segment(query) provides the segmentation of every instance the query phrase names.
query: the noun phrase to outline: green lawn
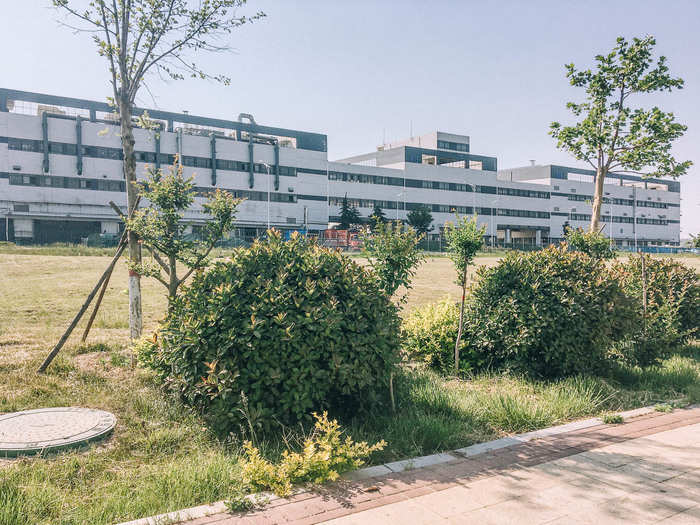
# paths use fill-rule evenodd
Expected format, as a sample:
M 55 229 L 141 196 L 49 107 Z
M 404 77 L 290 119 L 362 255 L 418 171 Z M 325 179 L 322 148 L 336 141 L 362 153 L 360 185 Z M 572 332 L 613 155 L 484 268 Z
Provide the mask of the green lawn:
M 215 437 L 198 415 L 164 397 L 147 372 L 132 368 L 128 349 L 126 267 L 119 263 L 87 346 L 79 345 L 81 326 L 45 376 L 34 372 L 59 336 L 110 258 L 79 255 L 49 256 L 6 247 L 0 255 L 0 383 L 0 413 L 49 406 L 79 405 L 110 410 L 119 418 L 113 438 L 84 452 L 72 452 L 49 458 L 36 458 L 0 462 L 0 525 L 23 523 L 60 524 L 106 524 L 226 498 L 239 487 L 238 456 L 241 436 L 233 435 L 223 442 Z M 389 445 L 372 459 L 377 463 L 464 446 L 510 433 L 525 431 L 583 417 L 684 397 L 700 398 L 700 352 L 697 347 L 667 360 L 659 370 L 620 369 L 608 378 L 577 378 L 555 383 L 540 383 L 506 375 L 482 375 L 468 380 L 446 379 L 428 371 L 406 370 L 396 379 L 397 414 L 379 412 L 343 422 L 355 439 L 386 440 Z M 450 261 L 445 257 L 431 259 L 419 270 L 408 308 L 457 292 Z M 164 289 L 156 282 L 144 280 L 144 309 L 146 329 L 153 329 L 165 306 Z M 279 436 L 261 436 L 263 451 L 274 457 L 282 448 Z M 285 429 L 288 442 L 298 442 L 301 429 Z M 494 264 L 497 257 L 480 257 L 476 264 Z M 685 258 L 698 267 L 698 258 Z

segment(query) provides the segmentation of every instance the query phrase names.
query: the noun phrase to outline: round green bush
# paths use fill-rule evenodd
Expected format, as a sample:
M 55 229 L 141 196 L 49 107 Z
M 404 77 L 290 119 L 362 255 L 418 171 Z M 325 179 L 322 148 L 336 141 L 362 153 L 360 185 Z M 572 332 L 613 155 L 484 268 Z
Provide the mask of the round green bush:
M 629 363 L 643 367 L 657 365 L 674 350 L 685 344 L 698 333 L 700 326 L 700 275 L 693 269 L 671 258 L 654 258 L 644 255 L 646 279 L 647 303 L 645 316 L 643 302 L 642 269 L 642 255 L 632 255 L 627 262 L 614 265 L 615 276 L 621 283 L 627 295 L 631 297 L 637 309 L 637 319 L 635 330 L 626 341 L 618 347 L 620 357 Z
M 602 260 L 577 251 L 567 251 L 566 246 L 551 246 L 540 251 L 527 253 L 509 252 L 494 268 L 480 268 L 472 293 L 467 321 L 467 339 L 474 355 L 487 355 L 492 366 L 512 369 L 543 377 L 560 377 L 589 372 L 597 372 L 607 367 L 609 350 L 616 341 L 624 339 L 631 329 L 635 316 L 631 302 Z
M 669 302 L 677 304 L 679 325 L 681 330 L 688 331 L 690 336 L 700 330 L 700 274 L 694 269 L 677 260 L 670 258 L 658 258 L 645 255 L 645 267 L 647 282 L 647 295 L 648 307 L 653 310 Z M 627 262 L 615 265 L 616 276 L 622 283 L 626 293 L 634 298 L 638 305 L 642 302 L 642 255 L 632 255 Z
M 141 351 L 141 359 L 189 404 L 201 408 L 218 431 L 238 430 L 239 426 L 252 430 L 307 420 L 312 412 L 325 410 L 342 415 L 387 398 L 389 377 L 398 359 L 400 322 L 397 309 L 381 291 L 373 275 L 348 258 L 296 235 L 286 242 L 274 231 L 267 240 L 234 252 L 230 260 L 214 264 L 209 270 L 197 276 L 175 301 L 160 329 L 157 343 L 148 345 Z

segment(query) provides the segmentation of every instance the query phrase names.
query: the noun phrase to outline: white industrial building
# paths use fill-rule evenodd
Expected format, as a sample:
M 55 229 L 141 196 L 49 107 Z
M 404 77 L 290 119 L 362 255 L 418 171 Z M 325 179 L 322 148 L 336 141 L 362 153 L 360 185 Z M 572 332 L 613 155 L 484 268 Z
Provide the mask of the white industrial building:
M 427 206 L 434 218 L 432 235 L 439 236 L 442 225 L 458 214 L 476 214 L 487 227 L 487 242 L 512 245 L 539 245 L 562 238 L 563 225 L 584 226 L 589 222 L 593 187 L 593 171 L 557 166 L 534 166 L 498 171 L 496 158 L 471 154 L 469 137 L 439 132 L 379 146 L 374 152 L 332 162 L 328 160 L 326 135 L 260 125 L 248 114 L 232 121 L 149 109 L 149 117 L 160 124 L 161 130 L 135 129 L 138 178 L 144 178 L 148 167 L 166 167 L 179 153 L 186 175 L 193 175 L 201 194 L 219 188 L 246 199 L 238 211 L 236 236 L 247 241 L 261 234 L 269 224 L 280 229 L 301 229 L 317 233 L 337 221 L 344 196 L 367 218 L 377 203 L 389 218 L 405 220 L 410 210 Z M 91 235 L 116 234 L 122 227 L 108 202 L 126 206 L 118 126 L 108 104 L 0 88 L 0 238 L 20 242 L 77 242 Z M 679 246 L 679 182 L 642 179 L 634 176 L 611 174 L 606 182 L 606 202 L 603 208 L 605 231 L 620 246 L 651 246 Z M 188 218 L 196 226 L 207 218 L 195 209 Z

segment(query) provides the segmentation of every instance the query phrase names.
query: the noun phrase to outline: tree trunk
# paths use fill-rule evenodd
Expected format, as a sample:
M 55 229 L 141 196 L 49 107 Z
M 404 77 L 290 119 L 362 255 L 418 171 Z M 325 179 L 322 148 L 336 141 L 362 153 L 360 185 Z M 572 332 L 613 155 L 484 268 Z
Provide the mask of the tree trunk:
M 123 153 L 123 168 L 127 197 L 127 216 L 131 215 L 137 204 L 138 190 L 136 183 L 136 168 L 133 131 L 131 117 L 131 105 L 128 99 L 120 98 L 119 107 L 121 130 L 121 138 Z M 131 339 L 136 339 L 141 336 L 142 328 L 142 311 L 141 296 L 140 275 L 133 270 L 129 270 L 129 322 Z M 141 248 L 137 236 L 134 232 L 128 232 L 129 261 L 133 264 L 141 264 Z
M 168 308 L 171 308 L 176 297 L 178 288 L 179 282 L 178 278 L 176 274 L 176 259 L 174 256 L 170 255 L 168 259 L 168 265 L 170 270 L 168 292 L 169 292 L 168 303 Z
M 604 167 L 599 167 L 596 172 L 595 189 L 594 197 L 591 216 L 590 231 L 593 232 L 598 232 L 600 228 L 599 226 L 602 208 L 603 198 L 604 180 L 607 173 Z M 612 223 L 609 227 L 612 228 Z
M 466 291 L 467 269 L 467 265 L 465 265 L 464 272 L 462 278 L 462 297 L 461 302 L 457 337 L 455 347 L 454 358 L 455 356 L 455 373 L 457 374 L 459 370 L 459 350 L 463 328 L 463 324 L 464 308 Z

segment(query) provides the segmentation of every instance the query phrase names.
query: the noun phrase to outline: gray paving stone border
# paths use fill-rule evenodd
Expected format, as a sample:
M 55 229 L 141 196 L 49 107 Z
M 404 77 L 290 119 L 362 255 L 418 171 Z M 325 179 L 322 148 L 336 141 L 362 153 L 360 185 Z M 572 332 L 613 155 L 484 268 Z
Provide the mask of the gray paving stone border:
M 421 468 L 448 462 L 459 458 L 473 456 L 490 451 L 508 447 L 533 440 L 604 424 L 601 418 L 591 418 L 565 424 L 494 440 L 451 451 L 426 456 L 422 456 L 380 465 L 371 466 L 344 474 L 341 479 L 352 481 L 359 481 L 416 468 Z M 122 523 L 116 525 L 158 525 L 200 518 L 226 511 L 225 501 L 214 503 Z M 651 406 L 617 413 L 625 420 L 655 412 L 655 408 Z M 260 493 L 246 497 L 254 503 L 258 497 L 272 501 L 280 498 L 270 493 Z M 304 489 L 299 489 L 295 494 L 308 492 Z M 693 405 L 687 408 L 694 408 L 700 405 Z

